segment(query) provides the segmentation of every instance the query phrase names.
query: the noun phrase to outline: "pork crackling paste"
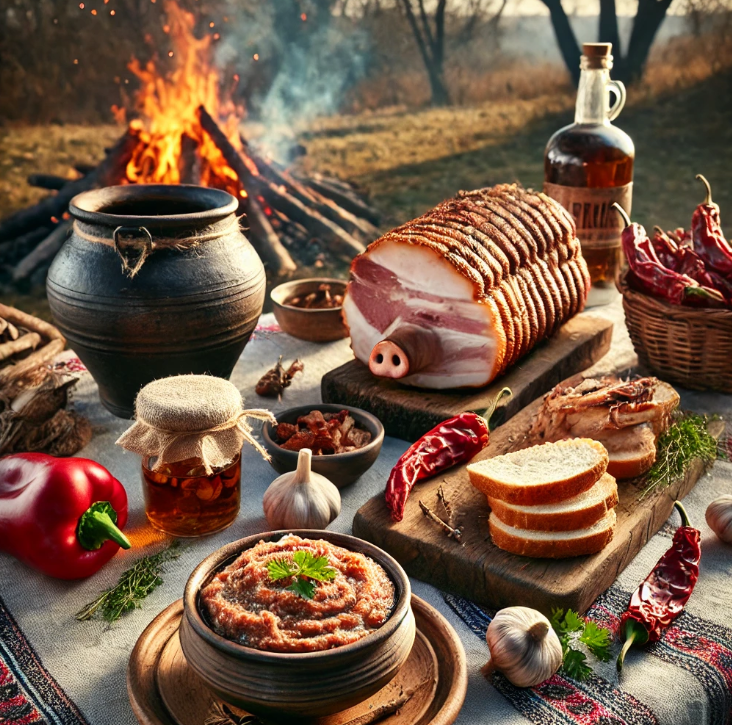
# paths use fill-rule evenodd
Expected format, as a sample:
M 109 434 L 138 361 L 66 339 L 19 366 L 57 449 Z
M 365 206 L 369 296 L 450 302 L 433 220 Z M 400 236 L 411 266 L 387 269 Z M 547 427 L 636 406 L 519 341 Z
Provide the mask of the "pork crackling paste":
M 201 607 L 213 628 L 218 634 L 247 646 L 271 652 L 308 652 L 326 650 L 357 641 L 379 628 L 386 622 L 394 605 L 395 587 L 384 569 L 369 557 L 334 545 L 326 541 L 303 539 L 294 535 L 289 535 L 276 542 L 261 542 L 244 552 L 231 564 L 216 574 L 200 593 Z M 295 551 L 308 551 L 315 557 L 327 557 L 329 566 L 337 571 L 335 578 L 327 582 L 317 582 L 313 599 L 306 599 L 286 588 L 293 583 L 294 576 L 271 582 L 266 564 L 275 559 L 291 559 Z

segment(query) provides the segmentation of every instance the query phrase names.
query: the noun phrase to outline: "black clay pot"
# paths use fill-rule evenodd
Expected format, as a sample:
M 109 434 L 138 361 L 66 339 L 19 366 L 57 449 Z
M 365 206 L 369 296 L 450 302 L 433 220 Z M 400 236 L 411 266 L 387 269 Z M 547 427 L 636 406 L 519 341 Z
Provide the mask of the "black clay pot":
M 136 393 L 149 381 L 166 376 L 189 373 L 210 374 L 228 379 L 262 312 L 265 290 L 265 274 L 261 260 L 240 231 L 236 220 L 237 200 L 226 192 L 194 186 L 126 185 L 83 193 L 71 200 L 70 211 L 75 220 L 73 232 L 56 257 L 48 273 L 47 295 L 55 322 L 98 383 L 102 404 L 116 416 L 132 417 Z

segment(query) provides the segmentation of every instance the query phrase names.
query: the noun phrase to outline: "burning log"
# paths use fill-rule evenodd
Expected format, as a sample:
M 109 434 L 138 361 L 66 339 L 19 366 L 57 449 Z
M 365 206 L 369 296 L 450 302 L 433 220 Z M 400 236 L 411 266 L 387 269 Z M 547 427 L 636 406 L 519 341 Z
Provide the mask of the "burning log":
M 0 241 L 12 239 L 32 230 L 39 225 L 49 225 L 52 221 L 52 217 L 61 218 L 66 210 L 71 199 L 78 194 L 84 191 L 117 183 L 123 178 L 125 168 L 139 139 L 138 131 L 128 130 L 126 134 L 118 141 L 104 160 L 89 174 L 77 180 L 71 181 L 55 194 L 47 197 L 37 204 L 17 212 L 0 223 Z
M 10 239 L 5 241 L 0 241 L 0 263 L 4 265 L 12 265 L 27 254 L 53 230 L 53 225 L 44 225 L 14 239 Z
M 40 173 L 29 174 L 27 178 L 27 183 L 31 186 L 44 189 L 57 191 L 63 188 L 70 180 L 64 177 L 56 175 Z
M 250 240 L 265 264 L 269 266 L 275 274 L 288 275 L 296 271 L 297 267 L 291 256 L 280 240 L 273 228 L 267 216 L 255 198 L 249 196 L 247 218 L 251 231 Z
M 246 153 L 255 164 L 262 175 L 272 182 L 287 189 L 288 193 L 294 198 L 313 209 L 351 234 L 358 234 L 370 241 L 379 236 L 376 227 L 364 219 L 360 219 L 345 209 L 339 207 L 330 200 L 325 198 L 315 190 L 306 188 L 305 182 L 298 181 L 286 171 L 279 171 L 273 164 L 268 163 L 248 147 Z
M 183 134 L 181 141 L 181 155 L 179 161 L 180 182 L 183 184 L 200 184 L 201 180 L 201 160 L 198 154 L 198 142 L 192 137 L 187 134 Z
M 351 258 L 365 249 L 364 245 L 353 238 L 350 234 L 315 210 L 307 207 L 280 187 L 260 174 L 255 176 L 238 152 L 207 111 L 201 106 L 198 110 L 202 127 L 209 135 L 221 152 L 229 165 L 236 173 L 240 182 L 250 196 L 261 196 L 268 205 L 283 212 L 290 218 L 302 224 L 312 233 L 320 238 L 335 251 Z
M 345 210 L 358 217 L 365 219 L 374 225 L 378 225 L 380 221 L 380 214 L 374 209 L 366 204 L 353 193 L 351 188 L 344 184 L 340 189 L 336 185 L 335 180 L 326 180 L 318 175 L 314 175 L 308 178 L 308 185 L 324 197 L 329 199 Z
M 44 263 L 53 259 L 65 241 L 71 229 L 71 221 L 64 221 L 58 225 L 47 237 L 17 264 L 13 272 L 12 277 L 13 281 L 16 282 L 26 279 L 39 267 Z

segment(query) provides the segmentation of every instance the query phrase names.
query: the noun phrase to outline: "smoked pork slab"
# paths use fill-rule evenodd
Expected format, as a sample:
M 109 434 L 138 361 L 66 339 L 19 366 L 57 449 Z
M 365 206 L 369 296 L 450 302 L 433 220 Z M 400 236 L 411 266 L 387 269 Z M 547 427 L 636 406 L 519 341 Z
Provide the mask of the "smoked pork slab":
M 574 221 L 562 207 L 544 194 L 530 192 L 515 184 L 460 193 L 421 216 L 380 237 L 353 261 L 343 309 L 355 357 L 369 366 L 372 373 L 418 387 L 438 389 L 485 386 L 584 307 L 591 280 L 577 240 Z

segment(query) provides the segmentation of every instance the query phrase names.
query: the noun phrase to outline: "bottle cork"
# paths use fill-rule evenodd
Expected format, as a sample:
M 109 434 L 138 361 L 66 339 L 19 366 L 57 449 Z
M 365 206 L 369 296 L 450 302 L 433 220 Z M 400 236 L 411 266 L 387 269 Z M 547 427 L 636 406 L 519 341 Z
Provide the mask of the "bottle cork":
M 594 69 L 608 69 L 612 68 L 613 59 L 612 52 L 612 43 L 583 43 L 582 48 L 583 53 L 580 67 L 587 70 Z

